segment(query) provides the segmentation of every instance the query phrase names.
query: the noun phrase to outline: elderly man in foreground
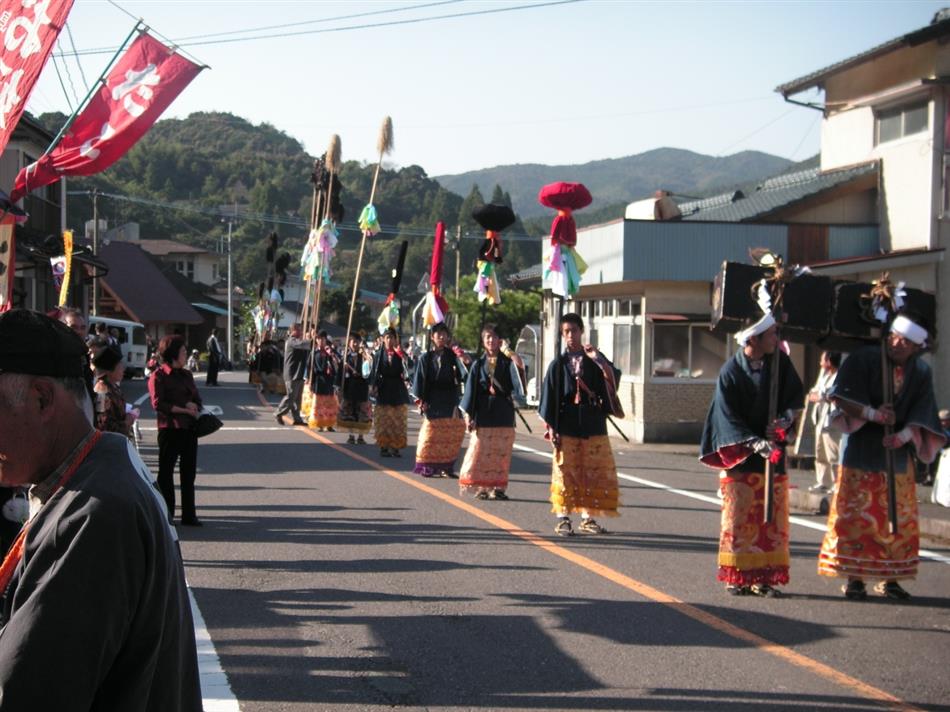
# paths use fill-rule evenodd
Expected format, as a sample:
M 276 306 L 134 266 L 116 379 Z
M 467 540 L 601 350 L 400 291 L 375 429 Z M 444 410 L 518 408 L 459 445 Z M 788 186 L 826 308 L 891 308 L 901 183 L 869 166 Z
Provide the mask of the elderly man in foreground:
M 30 517 L 0 567 L 0 590 L 3 596 L 0 635 L 0 710 L 96 710 L 189 711 L 202 709 L 193 625 L 177 537 L 168 523 L 165 505 L 152 483 L 150 473 L 124 436 L 96 431 L 86 415 L 88 397 L 84 383 L 84 343 L 64 325 L 37 313 L 17 309 L 0 315 L 0 484 L 29 487 Z

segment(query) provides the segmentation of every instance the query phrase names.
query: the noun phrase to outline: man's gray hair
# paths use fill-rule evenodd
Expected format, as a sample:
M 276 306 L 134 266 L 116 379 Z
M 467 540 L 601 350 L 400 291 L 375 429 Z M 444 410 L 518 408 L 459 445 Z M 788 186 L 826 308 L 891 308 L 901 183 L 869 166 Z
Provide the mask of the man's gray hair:
M 58 384 L 73 397 L 77 405 L 90 420 L 92 420 L 92 405 L 84 379 L 76 377 L 56 378 L 15 373 L 7 373 L 0 376 L 0 407 L 11 408 L 22 406 L 25 401 L 31 380 L 37 378 L 45 378 Z

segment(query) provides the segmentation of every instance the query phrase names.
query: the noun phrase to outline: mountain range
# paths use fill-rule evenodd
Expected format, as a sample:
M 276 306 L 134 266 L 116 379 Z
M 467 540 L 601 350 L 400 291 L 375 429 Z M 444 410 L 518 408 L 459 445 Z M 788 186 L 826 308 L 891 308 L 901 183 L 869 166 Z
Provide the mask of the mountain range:
M 462 196 L 467 195 L 476 184 L 483 195 L 491 195 L 494 185 L 500 185 L 510 196 L 514 211 L 525 219 L 549 214 L 551 210 L 537 203 L 537 192 L 542 185 L 557 181 L 581 182 L 589 189 L 593 197 L 592 210 L 615 204 L 623 204 L 652 196 L 655 190 L 662 189 L 685 195 L 698 196 L 779 174 L 794 164 L 787 159 L 757 151 L 746 151 L 723 157 L 705 155 L 682 149 L 664 147 L 622 158 L 598 160 L 578 165 L 512 164 L 449 175 L 434 176 L 435 180 L 446 189 Z

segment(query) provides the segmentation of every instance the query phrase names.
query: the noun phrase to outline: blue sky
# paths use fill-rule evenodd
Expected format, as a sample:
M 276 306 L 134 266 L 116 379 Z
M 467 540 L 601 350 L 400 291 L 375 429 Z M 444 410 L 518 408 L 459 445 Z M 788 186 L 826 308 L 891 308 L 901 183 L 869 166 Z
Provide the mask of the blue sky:
M 86 54 L 91 49 L 117 46 L 139 16 L 164 37 L 180 42 L 192 56 L 209 65 L 164 114 L 181 118 L 195 111 L 227 111 L 256 123 L 267 122 L 302 142 L 309 154 L 322 153 L 334 132 L 341 136 L 344 160 L 375 161 L 376 135 L 383 116 L 392 115 L 396 148 L 386 162 L 400 166 L 419 164 L 432 176 L 512 163 L 572 164 L 631 155 L 667 145 L 718 156 L 754 149 L 801 161 L 819 150 L 819 112 L 786 104 L 773 88 L 929 23 L 942 2 L 640 2 L 593 0 L 546 6 L 536 0 L 461 0 L 439 3 L 414 0 L 366 2 L 192 0 L 151 2 L 76 0 L 68 22 L 72 36 L 62 33 L 58 50 L 60 75 L 73 106 L 100 73 L 112 54 Z M 51 62 L 26 106 L 33 113 L 71 110 Z M 532 6 L 518 10 L 341 31 L 295 34 L 305 31 L 510 8 Z M 275 38 L 212 44 L 212 40 L 246 37 L 253 30 Z M 330 17 L 406 9 L 333 21 Z

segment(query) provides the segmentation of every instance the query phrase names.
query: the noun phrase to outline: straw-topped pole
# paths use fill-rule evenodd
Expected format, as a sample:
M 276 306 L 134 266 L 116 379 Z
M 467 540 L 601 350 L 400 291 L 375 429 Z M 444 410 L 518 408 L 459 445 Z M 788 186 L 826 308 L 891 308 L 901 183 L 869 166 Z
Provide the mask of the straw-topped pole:
M 375 171 L 369 201 L 363 213 L 371 218 L 369 222 L 374 223 L 374 227 L 367 226 L 363 228 L 362 236 L 354 280 L 345 338 L 348 344 L 349 335 L 352 333 L 353 317 L 358 294 L 358 288 L 367 237 L 379 229 L 373 206 L 373 202 L 378 183 L 383 157 L 392 151 L 394 143 L 392 119 L 386 115 L 380 128 L 377 140 L 377 148 L 379 157 Z M 344 367 L 341 378 L 341 389 L 345 383 L 346 371 Z M 344 347 L 344 358 L 347 353 Z
M 329 178 L 324 213 L 324 224 L 330 219 L 330 208 L 332 201 L 334 179 L 341 166 L 341 141 L 339 135 L 333 133 L 325 157 L 325 165 Z M 315 327 L 319 329 L 319 322 L 323 277 L 326 268 L 324 260 L 328 257 L 324 252 L 320 259 L 313 318 L 312 322 Z M 319 229 L 322 233 L 323 229 L 331 229 L 330 225 L 322 224 Z M 323 241 L 323 237 L 318 237 L 318 251 Z

